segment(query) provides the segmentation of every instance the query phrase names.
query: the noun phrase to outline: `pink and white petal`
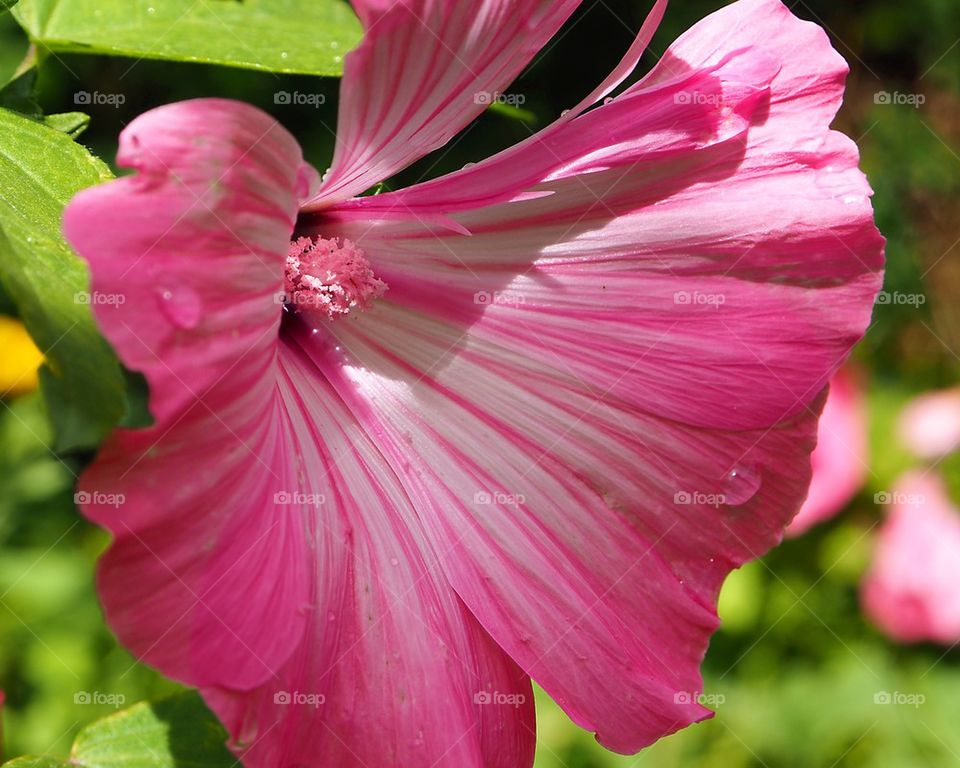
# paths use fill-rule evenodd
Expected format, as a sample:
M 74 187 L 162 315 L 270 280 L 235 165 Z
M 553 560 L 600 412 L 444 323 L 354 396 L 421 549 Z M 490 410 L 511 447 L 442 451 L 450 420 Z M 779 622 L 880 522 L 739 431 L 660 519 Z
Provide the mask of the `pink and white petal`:
M 524 768 L 532 763 L 534 728 L 530 681 L 487 635 L 448 585 L 395 476 L 313 366 L 282 335 L 277 294 L 301 189 L 310 179 L 293 139 L 261 112 L 235 103 L 203 101 L 166 107 L 135 121 L 123 136 L 122 162 L 133 163 L 140 174 L 85 192 L 71 206 L 65 221 L 70 240 L 91 264 L 96 292 L 126 298 L 112 310 L 98 306 L 98 320 L 125 363 L 146 373 L 156 422 L 150 429 L 117 431 L 81 479 L 85 513 L 114 533 L 114 542 L 100 563 L 100 592 L 110 624 L 130 650 L 172 677 L 200 687 L 226 723 L 248 766 L 315 765 L 318 757 L 355 768 L 394 759 L 400 764 Z M 196 300 L 163 310 L 166 291 Z
M 865 330 L 880 281 L 883 243 L 873 223 L 868 190 L 852 143 L 829 130 L 827 109 L 811 113 L 817 143 L 785 131 L 776 145 L 752 138 L 778 107 L 780 73 L 795 69 L 768 40 L 780 32 L 780 3 L 767 2 L 758 10 L 750 45 L 738 41 L 722 61 L 628 93 L 549 134 L 550 152 L 529 148 L 421 187 L 337 206 L 313 220 L 319 234 L 346 236 L 360 245 L 391 290 L 373 312 L 331 328 L 340 350 L 314 348 L 314 358 L 385 450 L 437 542 L 461 542 L 443 565 L 457 591 L 497 641 L 581 723 L 613 749 L 631 751 L 706 714 L 688 695 L 700 689 L 698 665 L 715 622 L 715 596 L 727 571 L 775 545 L 805 495 L 822 389 Z M 802 60 L 809 88 L 839 100 L 844 66 L 823 37 L 787 14 L 796 34 L 807 41 Z
M 282 305 L 273 299 L 282 288 L 282 269 L 297 214 L 297 189 L 310 177 L 296 142 L 286 130 L 266 114 L 243 103 L 204 98 L 165 106 L 140 116 L 121 133 L 117 163 L 138 173 L 80 192 L 69 205 L 64 216 L 65 235 L 91 266 L 93 292 L 102 296 L 93 306 L 101 328 L 129 367 L 143 372 L 152 386 L 151 408 L 158 425 L 167 424 L 241 359 L 247 367 L 266 367 L 274 355 Z
M 692 61 L 685 76 L 632 91 L 577 119 L 504 165 L 497 160 L 410 190 L 351 201 L 315 217 L 317 231 L 347 236 L 363 248 L 397 303 L 471 327 L 471 333 L 562 364 L 578 376 L 653 413 L 710 427 L 758 429 L 798 413 L 826 384 L 865 329 L 880 282 L 884 242 L 873 223 L 869 186 L 859 169 L 857 147 L 827 125 L 842 92 L 843 63 L 820 32 L 791 16 L 778 1 L 749 2 L 759 21 L 748 27 L 753 47 L 738 39 L 728 55 L 698 71 Z M 795 135 L 787 129 L 774 140 L 763 129 L 804 99 L 793 87 L 803 65 L 812 102 L 809 128 Z M 801 63 L 784 60 L 768 42 L 792 30 L 806 42 Z M 676 381 L 700 392 L 699 403 L 677 410 Z M 706 19 L 692 31 L 709 35 L 723 17 Z
M 367 30 L 359 47 L 346 56 L 342 82 L 335 154 L 323 187 L 307 208 L 317 208 L 355 196 L 448 142 L 486 108 L 492 95 L 504 90 L 565 22 L 581 0 L 481 0 L 471 3 L 454 3 L 443 0 L 401 0 L 387 3 L 366 1 L 354 4 Z
M 695 701 L 702 684 L 698 668 L 717 621 L 713 605 L 726 572 L 774 545 L 806 491 L 818 402 L 796 419 L 761 430 L 737 432 L 709 431 L 645 413 L 619 398 L 519 351 L 497 346 L 462 329 L 383 301 L 353 322 L 331 325 L 332 341 L 303 332 L 302 342 L 388 458 L 415 505 L 453 587 L 492 636 L 581 726 L 596 731 L 604 746 L 630 753 L 710 713 Z M 697 394 L 676 396 L 692 405 Z
M 311 492 L 320 499 L 315 513 L 303 519 L 311 545 L 311 581 L 315 586 L 304 612 L 309 617 L 306 631 L 297 638 L 297 650 L 275 677 L 254 690 L 206 689 L 203 694 L 228 727 L 248 768 L 330 765 L 355 768 L 378 765 L 484 768 L 526 768 L 532 764 L 536 733 L 530 680 L 493 642 L 449 586 L 405 492 L 375 445 L 296 343 L 287 340 L 281 349 L 279 397 L 286 410 L 290 444 L 296 451 Z M 287 633 L 287 626 L 271 623 L 275 632 Z
M 898 419 L 898 433 L 905 446 L 916 455 L 925 458 L 936 458 L 944 456 L 960 448 L 960 389 L 955 388 L 919 395 L 908 404 Z
M 935 477 L 914 472 L 903 477 L 885 499 L 893 507 L 878 537 L 871 567 L 863 581 L 861 595 L 864 611 L 879 628 L 894 639 L 904 642 L 932 641 L 952 646 L 960 641 L 960 593 L 956 590 L 960 576 L 960 511 L 951 502 L 942 481 Z
M 765 50 L 776 56 L 781 66 L 772 83 L 769 113 L 766 120 L 755 125 L 751 133 L 751 144 L 769 153 L 790 150 L 786 162 L 801 151 L 820 152 L 825 132 L 842 104 L 845 80 L 850 68 L 832 47 L 825 31 L 817 24 L 799 20 L 781 0 L 739 0 L 722 8 L 693 27 L 674 42 L 652 71 L 630 90 L 642 90 L 686 77 L 691 70 L 709 69 L 719 66 L 740 51 Z
M 780 66 L 774 57 L 755 52 L 736 56 L 719 67 L 689 72 L 687 77 L 641 91 L 631 91 L 570 122 L 562 120 L 519 144 L 489 159 L 443 177 L 391 193 L 345 201 L 334 208 L 339 216 L 397 213 L 429 218 L 439 212 L 449 214 L 518 199 L 522 200 L 555 194 L 550 186 L 537 187 L 547 180 L 622 167 L 639 176 L 643 171 L 636 166 L 651 160 L 687 160 L 694 151 L 717 146 L 743 137 L 753 112 L 766 108 L 770 84 Z
M 797 536 L 819 523 L 830 518 L 842 509 L 862 486 L 868 469 L 867 424 L 863 398 L 852 371 L 843 368 L 831 381 L 829 393 L 818 428 L 817 446 L 812 456 L 813 477 L 806 500 L 787 530 L 788 536 Z
M 81 192 L 65 210 L 66 237 L 91 266 L 97 323 L 127 366 L 146 375 L 155 424 L 146 430 L 117 430 L 79 482 L 84 514 L 110 530 L 115 542 L 100 564 L 100 591 L 111 626 L 134 653 L 187 683 L 250 685 L 267 679 L 294 649 L 289 637 L 271 629 L 271 619 L 301 632 L 306 620 L 296 611 L 307 599 L 306 563 L 300 518 L 291 507 L 269 516 L 274 494 L 296 483 L 296 469 L 281 440 L 273 381 L 281 307 L 275 299 L 297 210 L 297 181 L 305 176 L 296 140 L 267 115 L 241 103 L 202 99 L 163 107 L 139 117 L 122 134 L 118 163 L 138 173 Z

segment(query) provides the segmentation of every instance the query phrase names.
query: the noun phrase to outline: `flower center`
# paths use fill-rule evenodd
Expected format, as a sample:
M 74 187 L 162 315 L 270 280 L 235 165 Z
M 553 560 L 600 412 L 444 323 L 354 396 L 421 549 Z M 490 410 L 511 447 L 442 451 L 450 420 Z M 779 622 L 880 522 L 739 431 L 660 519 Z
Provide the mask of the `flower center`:
M 290 244 L 285 266 L 284 287 L 287 308 L 291 310 L 322 313 L 331 320 L 349 313 L 355 309 L 366 309 L 387 290 L 387 285 L 373 274 L 369 262 L 359 248 L 349 240 L 301 237 Z

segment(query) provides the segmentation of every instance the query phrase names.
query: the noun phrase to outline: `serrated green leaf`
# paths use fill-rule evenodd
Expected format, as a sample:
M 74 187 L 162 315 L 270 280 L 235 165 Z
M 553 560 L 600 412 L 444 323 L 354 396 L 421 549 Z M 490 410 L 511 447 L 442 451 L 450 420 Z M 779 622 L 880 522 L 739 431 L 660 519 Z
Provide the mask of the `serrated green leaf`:
M 225 746 L 227 732 L 195 692 L 189 692 L 155 702 L 143 702 L 94 723 L 81 730 L 74 743 L 69 761 L 63 762 L 47 757 L 22 757 L 5 763 L 3 768 L 234 768 L 239 763 Z
M 85 442 L 95 435 L 102 439 L 124 413 L 124 382 L 116 356 L 95 327 L 89 305 L 83 301 L 89 282 L 85 265 L 71 250 L 61 235 L 61 215 L 66 204 L 78 190 L 112 177 L 107 167 L 65 134 L 10 111 L 0 109 L 0 279 L 34 340 L 46 356 L 45 393 L 54 410 L 66 398 L 74 418 L 85 420 Z
M 106 54 L 132 57 L 208 63 L 279 72 L 335 76 L 342 73 L 343 55 L 360 41 L 360 22 L 344 0 L 144 0 L 22 0 L 13 13 L 34 41 L 54 51 Z

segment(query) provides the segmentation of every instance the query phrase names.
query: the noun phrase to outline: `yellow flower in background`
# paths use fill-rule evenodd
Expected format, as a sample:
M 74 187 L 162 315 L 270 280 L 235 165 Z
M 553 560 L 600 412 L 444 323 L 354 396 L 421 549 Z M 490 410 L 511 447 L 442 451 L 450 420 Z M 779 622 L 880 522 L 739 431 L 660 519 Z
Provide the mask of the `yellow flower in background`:
M 43 356 L 21 323 L 13 318 L 0 316 L 0 396 L 14 396 L 33 391 L 38 385 L 38 370 L 43 360 Z

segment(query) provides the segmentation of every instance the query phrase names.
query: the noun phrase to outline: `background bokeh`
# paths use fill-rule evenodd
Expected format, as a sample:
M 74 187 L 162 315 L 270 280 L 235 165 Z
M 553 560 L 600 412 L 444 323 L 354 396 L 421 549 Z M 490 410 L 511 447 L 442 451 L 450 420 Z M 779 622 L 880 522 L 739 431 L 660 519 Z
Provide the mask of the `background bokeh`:
M 847 100 L 836 125 L 858 141 L 873 186 L 879 226 L 889 240 L 886 291 L 924 297 L 922 302 L 878 305 L 869 334 L 855 356 L 868 401 L 871 459 L 866 485 L 841 515 L 732 575 L 720 600 L 723 623 L 705 660 L 706 692 L 716 704 L 717 718 L 668 738 L 636 757 L 612 756 L 575 728 L 546 697 L 540 697 L 538 768 L 640 766 L 813 768 L 839 766 L 898 768 L 960 766 L 960 650 L 930 645 L 898 646 L 877 632 L 861 614 L 857 591 L 883 511 L 872 500 L 915 461 L 897 442 L 893 420 L 915 393 L 956 383 L 960 369 L 960 74 L 960 5 L 954 0 L 788 1 L 795 13 L 825 26 L 852 68 Z M 123 696 L 129 703 L 177 688 L 124 653 L 104 627 L 93 587 L 94 563 L 107 538 L 74 512 L 72 483 L 88 456 L 54 457 L 47 418 L 36 392 L 0 401 L 0 687 L 4 692 L 4 758 L 27 752 L 65 755 L 77 729 L 113 708 L 75 702 L 83 690 Z M 330 160 L 338 82 L 199 66 L 94 57 L 48 56 L 41 69 L 40 100 L 45 112 L 88 110 L 94 119 L 81 141 L 105 158 L 113 158 L 118 131 L 138 113 L 166 102 L 203 94 L 248 100 L 271 112 L 300 138 L 312 163 L 323 169 Z M 575 102 L 606 74 L 631 41 L 649 3 L 636 0 L 590 0 L 509 91 L 525 98 L 520 110 L 490 109 L 452 145 L 405 172 L 389 186 L 411 183 L 452 170 L 524 138 Z M 645 69 L 676 35 L 722 3 L 703 0 L 675 1 L 644 63 Z M 7 15 L 0 17 L 0 80 L 22 59 L 26 43 Z M 123 106 L 76 107 L 73 96 L 80 90 L 124 94 Z M 274 94 L 280 91 L 326 94 L 321 107 L 275 105 Z M 956 501 L 960 501 L 960 455 L 939 466 Z M 877 704 L 882 691 L 923 695 L 923 704 Z M 920 105 L 884 103 L 883 93 L 910 95 Z M 11 309 L 0 295 L 0 314 Z

